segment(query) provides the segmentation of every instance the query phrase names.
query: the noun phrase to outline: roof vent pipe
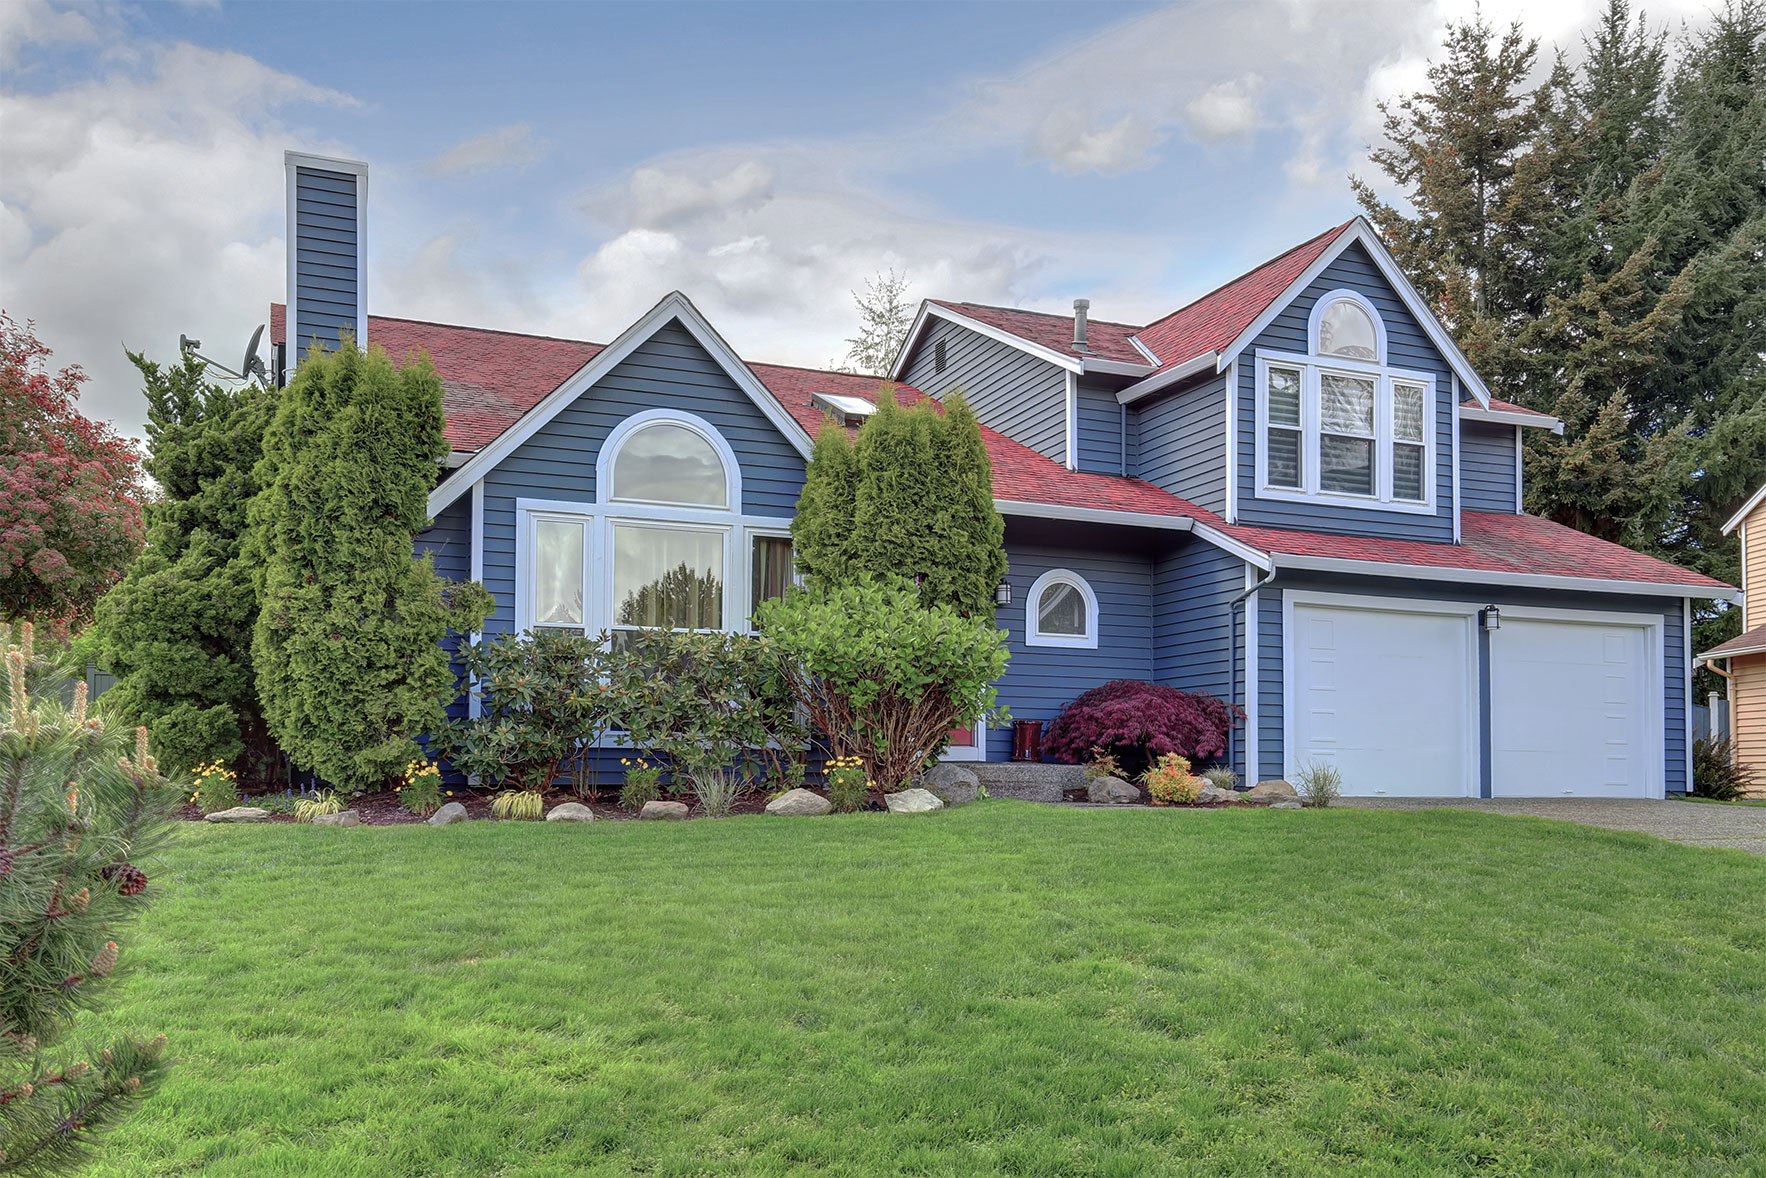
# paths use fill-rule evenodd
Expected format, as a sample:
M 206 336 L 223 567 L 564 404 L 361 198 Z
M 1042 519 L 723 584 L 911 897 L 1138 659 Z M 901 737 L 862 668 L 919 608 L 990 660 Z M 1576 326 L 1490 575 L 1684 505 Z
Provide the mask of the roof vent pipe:
M 1087 333 L 1088 325 L 1087 318 L 1090 305 L 1089 299 L 1080 298 L 1074 300 L 1074 328 L 1073 347 L 1076 352 L 1090 352 L 1087 340 Z

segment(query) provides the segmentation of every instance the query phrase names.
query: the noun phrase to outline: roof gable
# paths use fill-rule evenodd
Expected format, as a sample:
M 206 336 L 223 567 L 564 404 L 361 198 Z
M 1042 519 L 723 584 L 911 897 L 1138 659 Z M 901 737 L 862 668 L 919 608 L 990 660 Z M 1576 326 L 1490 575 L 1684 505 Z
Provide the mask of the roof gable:
M 1766 485 L 1762 485 L 1724 525 L 1722 530 L 1723 534 L 1727 535 L 1740 525 L 1752 512 L 1766 502 Z

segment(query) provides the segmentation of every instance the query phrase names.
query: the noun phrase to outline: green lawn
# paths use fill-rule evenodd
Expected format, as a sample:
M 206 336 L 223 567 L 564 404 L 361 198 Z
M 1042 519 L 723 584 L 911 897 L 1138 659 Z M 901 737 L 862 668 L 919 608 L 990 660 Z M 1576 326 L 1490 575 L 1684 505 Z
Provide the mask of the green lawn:
M 169 1035 L 177 1065 L 163 1089 L 112 1142 L 101 1175 L 229 1175 L 920 1174 L 1725 1174 L 1766 1168 L 1766 859 L 1541 821 L 1462 812 L 1104 812 L 992 801 L 936 815 L 627 823 L 330 829 L 193 827 L 158 872 L 166 890 L 146 925 L 124 940 L 130 969 L 105 1020 Z

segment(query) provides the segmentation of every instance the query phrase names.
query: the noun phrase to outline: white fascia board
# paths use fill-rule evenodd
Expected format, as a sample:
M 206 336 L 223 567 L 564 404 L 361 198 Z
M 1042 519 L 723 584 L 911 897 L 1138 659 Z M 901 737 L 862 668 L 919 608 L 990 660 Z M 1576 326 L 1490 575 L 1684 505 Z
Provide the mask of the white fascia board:
M 1558 435 L 1564 434 L 1565 424 L 1560 420 L 1552 416 L 1520 413 L 1501 410 L 1458 406 L 1456 410 L 1460 420 L 1515 426 L 1525 428 L 1545 428 Z
M 1584 592 L 1739 601 L 1739 592 L 1731 588 L 1707 589 L 1677 584 L 1506 572 L 1277 553 L 1283 567 L 1298 570 L 1370 576 Z
M 1129 341 L 1140 353 L 1146 357 L 1149 365 L 1155 369 L 1161 366 L 1162 362 L 1136 335 L 1129 335 Z
M 451 451 L 438 460 L 439 465 L 449 469 L 459 468 L 472 458 L 472 452 L 460 451 Z
M 1722 531 L 1725 536 L 1740 525 L 1746 517 L 1766 499 L 1766 485 L 1763 485 L 1723 526 Z
M 1042 345 L 1031 342 L 1004 330 L 971 318 L 927 300 L 923 307 L 920 318 L 935 317 L 962 327 L 1075 373 L 1083 371 L 1085 362 L 1076 357 L 1063 354 Z M 899 373 L 906 352 L 905 348 L 892 374 Z M 921 322 L 916 319 L 916 326 L 909 334 L 910 341 L 916 334 Z
M 909 330 L 904 337 L 889 371 L 889 380 L 900 381 L 910 356 L 926 326 L 929 316 L 930 301 L 923 299 Z
M 476 453 L 452 476 L 429 493 L 428 510 L 433 517 L 493 469 L 671 320 L 678 320 L 807 461 L 814 445 L 811 438 L 703 317 L 686 296 L 678 291 L 672 292 L 482 450 Z
M 1090 356 L 1082 361 L 1081 371 L 1085 373 L 1096 373 L 1110 375 L 1143 376 L 1152 371 L 1155 365 L 1143 364 L 1111 360 Z
M 359 177 L 367 176 L 369 166 L 366 162 L 318 155 L 289 150 L 284 151 L 285 167 L 304 167 L 349 174 Z
M 1125 526 L 1179 532 L 1189 532 L 1263 571 L 1271 569 L 1271 559 L 1269 555 L 1232 538 L 1192 517 L 1066 506 L 995 498 L 994 507 L 1003 515 Z
M 1146 378 L 1119 391 L 1115 396 L 1120 404 L 1129 404 L 1186 378 L 1206 371 L 1219 371 L 1223 366 L 1221 352 L 1208 352 L 1165 371 Z
M 1362 216 L 1358 218 L 1304 271 L 1222 352 L 1223 356 L 1234 357 L 1250 344 L 1296 296 L 1304 290 L 1354 242 L 1363 243 L 1391 286 L 1467 388 L 1486 410 L 1491 399 L 1489 391 L 1466 357 L 1408 280 L 1371 225 Z
M 1694 665 L 1702 665 L 1713 659 L 1725 660 L 1757 654 L 1766 653 L 1766 644 L 1746 648 L 1716 652 L 1708 652 L 1695 656 Z

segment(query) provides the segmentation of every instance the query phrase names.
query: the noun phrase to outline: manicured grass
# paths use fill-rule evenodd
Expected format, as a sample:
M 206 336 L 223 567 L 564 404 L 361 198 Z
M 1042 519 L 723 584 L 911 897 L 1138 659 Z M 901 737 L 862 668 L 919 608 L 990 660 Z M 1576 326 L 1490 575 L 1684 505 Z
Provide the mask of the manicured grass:
M 743 818 L 675 824 L 468 824 L 439 829 L 192 828 L 160 870 L 162 902 L 124 944 L 131 971 L 105 1021 L 169 1035 L 178 1067 L 95 1173 L 141 1175 L 983 1174 L 1740 1174 L 1766 1162 L 1766 859 L 1541 821 L 1463 812 L 1104 812 L 995 801 L 922 817 Z

